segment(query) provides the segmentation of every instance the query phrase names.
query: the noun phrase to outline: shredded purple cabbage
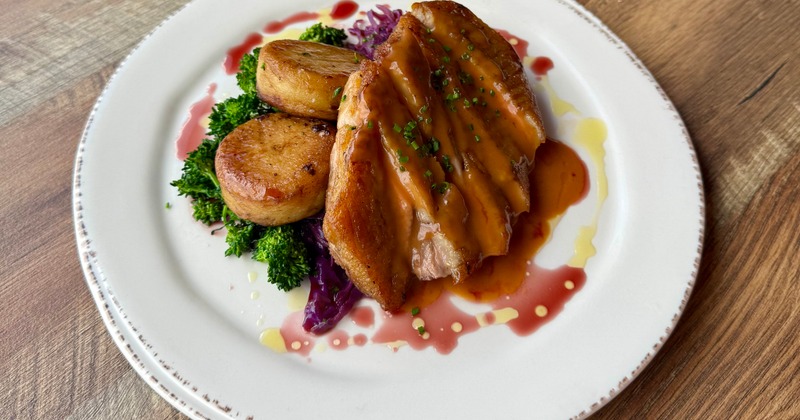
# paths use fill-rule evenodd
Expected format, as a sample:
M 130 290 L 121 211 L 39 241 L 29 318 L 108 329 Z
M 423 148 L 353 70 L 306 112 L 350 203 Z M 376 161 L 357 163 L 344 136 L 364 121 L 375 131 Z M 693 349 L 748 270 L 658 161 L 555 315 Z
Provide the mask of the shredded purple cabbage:
M 336 265 L 328 249 L 328 243 L 323 234 L 322 227 L 322 215 L 317 215 L 304 220 L 300 224 L 303 239 L 314 262 L 314 267 L 310 280 L 310 293 L 304 312 L 303 328 L 314 334 L 322 334 L 334 328 L 337 324 L 353 307 L 363 296 L 350 280 L 342 268 Z
M 357 38 L 357 44 L 348 43 L 347 47 L 360 53 L 373 60 L 376 47 L 386 41 L 398 22 L 404 11 L 398 9 L 392 10 L 386 5 L 377 5 L 378 11 L 369 10 L 366 14 L 367 20 L 360 19 L 355 22 L 352 28 L 348 29 L 349 33 Z

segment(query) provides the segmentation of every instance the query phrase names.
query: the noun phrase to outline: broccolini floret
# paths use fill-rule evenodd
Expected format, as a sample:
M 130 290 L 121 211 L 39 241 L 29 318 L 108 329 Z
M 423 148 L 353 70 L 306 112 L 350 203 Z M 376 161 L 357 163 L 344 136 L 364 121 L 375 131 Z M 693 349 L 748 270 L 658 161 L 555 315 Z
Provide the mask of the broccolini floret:
M 238 126 L 256 117 L 267 114 L 271 112 L 276 112 L 274 108 L 259 99 L 256 93 L 253 92 L 226 99 L 214 105 L 211 115 L 209 117 L 209 129 L 208 134 L 221 141 L 232 131 Z
M 239 71 L 236 76 L 237 83 L 244 93 L 218 103 L 211 109 L 208 136 L 196 149 L 188 154 L 183 166 L 181 177 L 170 184 L 178 189 L 178 194 L 192 198 L 193 215 L 195 219 L 208 225 L 222 221 L 227 232 L 225 240 L 228 246 L 224 256 L 234 255 L 238 257 L 247 252 L 253 251 L 253 259 L 269 264 L 267 280 L 282 290 L 289 290 L 297 286 L 311 272 L 307 251 L 298 231 L 293 226 L 263 227 L 237 217 L 224 203 L 215 169 L 215 157 L 220 142 L 239 125 L 251 119 L 277 110 L 258 98 L 256 90 L 256 79 L 257 59 L 260 49 L 256 48 L 252 53 L 244 56 L 240 63 Z
M 195 151 L 190 152 L 184 162 L 181 178 L 172 182 L 171 185 L 177 188 L 179 195 L 190 197 L 193 201 L 193 215 L 195 219 L 209 225 L 217 221 L 221 220 L 223 204 L 218 180 L 215 173 L 214 160 L 218 144 L 215 140 L 205 139 Z
M 240 62 L 239 71 L 236 75 L 237 84 L 245 94 L 256 94 L 256 74 L 258 62 L 258 58 L 260 51 L 260 47 L 254 49 L 251 54 L 244 55 Z
M 318 23 L 306 29 L 299 37 L 300 40 L 318 42 L 339 47 L 343 47 L 343 41 L 347 39 L 347 36 L 344 30 L 326 26 L 321 23 Z
M 303 279 L 307 277 L 311 271 L 309 260 L 308 251 L 297 228 L 292 224 L 265 228 L 263 234 L 255 243 L 252 258 L 258 261 L 267 263 L 269 267 L 267 281 L 274 284 L 281 290 L 287 291 L 299 286 Z

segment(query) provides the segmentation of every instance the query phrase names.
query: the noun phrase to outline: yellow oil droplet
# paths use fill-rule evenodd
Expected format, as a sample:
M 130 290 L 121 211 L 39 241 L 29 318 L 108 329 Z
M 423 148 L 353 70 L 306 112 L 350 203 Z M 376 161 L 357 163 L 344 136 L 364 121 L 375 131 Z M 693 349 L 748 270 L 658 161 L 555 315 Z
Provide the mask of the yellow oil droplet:
M 425 340 L 428 340 L 430 337 L 430 333 L 426 331 L 427 332 L 423 333 L 421 337 Z
M 268 36 L 263 37 L 262 46 L 269 42 L 281 39 L 299 39 L 300 35 L 304 32 L 304 29 L 298 28 L 290 28 L 276 34 Z M 319 15 L 321 19 L 324 15 Z
M 397 351 L 399 348 L 404 346 L 408 344 L 405 340 L 396 340 L 398 341 L 389 342 L 385 344 L 394 351 Z
M 301 287 L 297 287 L 286 293 L 287 297 L 287 305 L 289 310 L 293 312 L 303 310 L 308 300 L 308 293 L 305 289 Z
M 291 348 L 294 350 L 298 350 L 302 347 L 302 343 L 299 341 L 293 341 L 291 344 Z
M 504 324 L 510 321 L 519 317 L 519 312 L 513 308 L 509 307 L 507 308 L 503 308 L 493 311 L 495 317 L 494 324 Z
M 412 325 L 411 323 L 413 329 L 417 330 L 421 327 L 425 327 L 425 323 L 423 319 L 419 317 L 415 317 L 412 321 Z
M 573 256 L 568 263 L 570 267 L 584 268 L 588 259 L 596 254 L 596 249 L 593 244 L 601 209 L 608 195 L 608 186 L 605 168 L 605 153 L 604 144 L 608 134 L 606 125 L 602 120 L 595 118 L 584 118 L 577 123 L 575 130 L 575 139 L 588 153 L 597 173 L 595 185 L 598 202 L 595 208 L 595 212 L 591 224 L 581 227 L 575 242 Z
M 514 38 L 510 38 L 508 41 L 509 44 L 513 46 L 514 46 L 518 45 L 519 41 L 518 39 Z
M 333 345 L 338 346 L 341 344 L 341 339 L 337 338 L 333 340 Z
M 256 280 L 258 276 L 258 273 L 254 271 L 250 271 L 247 276 L 250 283 L 254 283 Z
M 271 349 L 277 353 L 284 353 L 287 351 L 284 339 L 281 334 L 279 329 L 275 328 L 270 328 L 261 332 L 259 339 L 260 343 L 265 346 Z
M 593 240 L 596 232 L 596 226 L 585 226 L 580 229 L 574 245 L 574 254 L 568 265 L 572 267 L 578 267 L 583 268 L 590 257 L 594 256 L 596 253 L 596 249 L 593 244 Z
M 256 290 L 257 291 L 252 291 L 250 294 L 250 298 L 253 300 L 255 300 L 259 298 L 260 296 L 260 292 Z
M 545 75 L 541 79 L 540 84 L 544 89 L 547 94 L 551 109 L 555 116 L 560 117 L 568 113 L 580 114 L 575 106 L 559 97 Z
M 318 10 L 317 12 L 319 16 L 316 21 L 321 23 L 326 26 L 330 26 L 334 23 L 334 19 L 331 17 L 332 9 L 323 8 Z M 299 34 L 298 36 L 292 39 L 299 38 Z
M 457 333 L 461 332 L 463 329 L 463 325 L 459 322 L 453 322 L 451 325 L 451 330 Z
M 490 325 L 490 323 L 485 313 L 480 313 L 474 316 L 477 322 L 480 327 L 484 327 L 488 325 Z
M 526 55 L 522 60 L 523 66 L 525 68 L 529 68 L 533 62 L 535 58 L 531 56 Z
M 569 290 L 573 290 L 575 286 L 574 282 L 570 280 L 566 280 L 564 283 L 564 287 Z
M 540 317 L 544 317 L 548 314 L 548 310 L 545 306 L 541 305 L 537 305 L 535 309 L 535 314 Z

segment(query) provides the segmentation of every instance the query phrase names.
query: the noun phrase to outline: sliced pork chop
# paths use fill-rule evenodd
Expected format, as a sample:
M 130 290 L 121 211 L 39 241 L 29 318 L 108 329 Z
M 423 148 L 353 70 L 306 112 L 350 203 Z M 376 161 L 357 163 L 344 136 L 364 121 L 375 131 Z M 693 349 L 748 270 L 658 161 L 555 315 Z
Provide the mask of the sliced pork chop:
M 363 61 L 359 70 L 350 77 L 342 95 L 346 98 L 340 107 L 336 142 L 332 151 L 324 230 L 333 256 L 361 291 L 377 300 L 388 311 L 400 307 L 411 282 L 451 276 L 456 283 L 468 276 L 487 256 L 505 255 L 517 215 L 530 209 L 529 177 L 536 148 L 546 139 L 538 111 L 518 57 L 506 40 L 465 8 L 453 2 L 414 3 L 411 12 L 403 16 L 389 39 L 378 50 L 375 61 Z

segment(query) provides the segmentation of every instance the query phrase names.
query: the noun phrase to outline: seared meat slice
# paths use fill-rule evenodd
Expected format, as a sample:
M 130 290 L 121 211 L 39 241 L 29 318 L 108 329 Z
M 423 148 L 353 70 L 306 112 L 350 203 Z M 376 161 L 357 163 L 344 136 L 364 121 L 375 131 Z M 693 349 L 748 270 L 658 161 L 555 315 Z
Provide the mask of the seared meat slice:
M 379 48 L 375 61 L 365 61 L 349 79 L 342 95 L 346 98 L 340 107 L 336 142 L 333 149 L 324 228 L 334 260 L 345 269 L 357 287 L 389 310 L 398 309 L 411 282 L 451 276 L 456 283 L 468 276 L 488 256 L 506 254 L 516 216 L 530 209 L 529 177 L 536 148 L 546 139 L 536 105 L 517 55 L 505 39 L 462 6 L 452 2 L 414 3 L 411 12 L 403 16 L 388 41 Z

